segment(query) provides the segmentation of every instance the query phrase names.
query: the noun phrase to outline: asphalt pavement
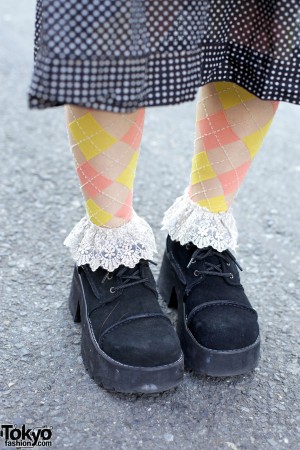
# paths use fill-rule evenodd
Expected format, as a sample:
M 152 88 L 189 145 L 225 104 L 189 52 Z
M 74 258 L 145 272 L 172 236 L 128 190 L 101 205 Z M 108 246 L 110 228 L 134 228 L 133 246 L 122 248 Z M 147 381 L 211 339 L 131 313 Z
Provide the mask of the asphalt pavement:
M 259 314 L 262 337 L 262 355 L 259 367 L 249 375 L 223 379 L 207 378 L 186 373 L 182 385 L 171 392 L 151 396 L 111 394 L 103 390 L 90 379 L 80 357 L 81 325 L 73 323 L 67 306 L 73 263 L 63 241 L 73 226 L 84 215 L 84 207 L 67 139 L 63 108 L 55 108 L 44 111 L 28 111 L 26 94 L 32 69 L 34 1 L 11 0 L 0 4 L 0 94 L 1 104 L 0 149 L 0 255 L 1 335 L 0 424 L 52 427 L 53 449 L 188 450 L 269 450 L 300 449 L 299 327 L 300 319 L 300 107 L 282 102 L 262 149 L 256 157 L 237 198 L 234 209 L 239 231 L 238 260 L 244 269 L 241 276 L 246 292 Z M 149 221 L 155 231 L 159 251 L 155 259 L 160 265 L 166 234 L 160 229 L 163 212 L 182 192 L 188 181 L 193 148 L 195 101 L 175 106 L 148 108 L 135 188 L 135 207 L 138 213 Z M 174 313 L 165 308 L 166 313 L 176 322 Z M 0 448 L 5 448 L 4 441 L 0 435 Z

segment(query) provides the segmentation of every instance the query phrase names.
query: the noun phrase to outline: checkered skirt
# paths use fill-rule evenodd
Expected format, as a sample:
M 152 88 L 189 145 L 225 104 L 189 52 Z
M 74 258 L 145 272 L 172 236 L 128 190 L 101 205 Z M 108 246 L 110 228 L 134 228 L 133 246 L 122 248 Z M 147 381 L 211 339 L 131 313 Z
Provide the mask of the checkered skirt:
M 200 86 L 213 81 L 231 81 L 237 83 L 262 99 L 286 101 L 300 105 L 300 43 L 299 0 L 176 0 L 37 0 L 35 35 L 35 52 L 33 72 L 28 95 L 30 108 L 44 108 L 68 104 L 73 104 L 116 112 L 130 112 L 140 107 L 167 105 L 194 100 Z

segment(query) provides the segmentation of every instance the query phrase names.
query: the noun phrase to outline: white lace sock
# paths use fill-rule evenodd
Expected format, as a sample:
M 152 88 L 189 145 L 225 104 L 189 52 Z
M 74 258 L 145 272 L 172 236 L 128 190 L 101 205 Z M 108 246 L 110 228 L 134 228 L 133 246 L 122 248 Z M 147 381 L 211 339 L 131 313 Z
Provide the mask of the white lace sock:
M 237 242 L 238 234 L 236 225 L 231 208 L 225 212 L 214 213 L 192 201 L 189 195 L 189 187 L 187 187 L 182 196 L 178 197 L 168 210 L 165 213 L 162 223 L 162 229 L 167 230 L 172 240 L 178 241 L 183 245 L 191 242 L 199 248 L 211 246 L 220 252 L 228 248 L 235 251 L 237 247 Z
M 156 244 L 152 229 L 146 221 L 134 212 L 132 218 L 125 224 L 116 228 L 103 228 L 98 226 L 91 222 L 88 216 L 82 218 L 75 226 L 63 243 L 70 248 L 71 254 L 77 265 L 89 264 L 94 272 L 98 267 L 102 267 L 110 272 L 122 265 L 133 268 L 141 259 L 153 259 L 153 255 L 156 251 Z

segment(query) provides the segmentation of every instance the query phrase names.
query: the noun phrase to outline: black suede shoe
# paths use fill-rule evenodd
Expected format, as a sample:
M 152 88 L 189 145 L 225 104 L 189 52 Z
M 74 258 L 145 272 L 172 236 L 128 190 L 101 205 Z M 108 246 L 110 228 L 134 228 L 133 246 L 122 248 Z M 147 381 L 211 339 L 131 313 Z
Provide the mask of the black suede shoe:
M 185 360 L 186 367 L 200 373 L 212 376 L 228 376 L 242 374 L 254 369 L 258 363 L 260 351 L 260 345 L 259 328 L 256 311 L 252 308 L 241 284 L 237 267 L 242 270 L 229 250 L 219 252 L 211 247 L 199 249 L 192 244 L 182 245 L 178 242 L 172 241 L 168 235 L 162 266 L 158 282 L 158 288 L 163 298 L 170 307 L 178 307 L 178 331 Z
M 82 335 L 81 348 L 83 361 L 91 377 L 104 388 L 126 393 L 151 393 L 165 391 L 179 384 L 183 376 L 183 357 L 178 337 L 169 319 L 163 314 L 158 302 L 158 295 L 155 282 L 148 261 L 142 260 L 132 269 L 122 266 L 110 273 L 99 267 L 94 273 L 88 265 L 75 266 L 69 300 L 70 309 L 75 322 L 82 322 Z

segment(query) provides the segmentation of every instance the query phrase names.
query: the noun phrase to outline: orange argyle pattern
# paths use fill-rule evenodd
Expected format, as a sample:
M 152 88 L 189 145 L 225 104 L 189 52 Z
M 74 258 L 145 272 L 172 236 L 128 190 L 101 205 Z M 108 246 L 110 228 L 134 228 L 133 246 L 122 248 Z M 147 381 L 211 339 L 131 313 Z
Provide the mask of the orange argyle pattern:
M 228 82 L 215 82 L 202 87 L 200 100 L 197 102 L 194 153 L 190 183 L 189 194 L 192 200 L 213 212 L 219 212 L 226 211 L 232 203 L 237 192 L 243 181 L 253 159 L 262 145 L 263 140 L 271 124 L 278 105 L 277 101 L 263 101 L 234 83 Z
M 129 221 L 133 213 L 132 199 L 133 187 L 143 130 L 145 109 L 141 108 L 133 113 L 125 114 L 91 110 L 71 105 L 66 108 L 69 135 L 77 172 L 86 204 L 87 213 L 91 221 L 98 226 L 110 228 L 120 226 Z

